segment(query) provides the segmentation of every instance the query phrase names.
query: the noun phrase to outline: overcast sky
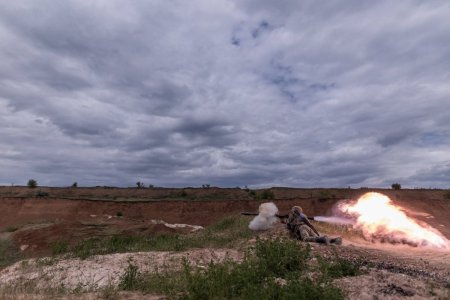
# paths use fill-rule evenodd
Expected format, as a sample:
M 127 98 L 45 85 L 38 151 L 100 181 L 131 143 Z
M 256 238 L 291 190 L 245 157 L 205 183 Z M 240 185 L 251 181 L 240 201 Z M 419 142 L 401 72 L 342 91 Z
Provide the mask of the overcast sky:
M 116 186 L 134 186 L 137 181 L 158 186 L 174 187 L 210 185 L 225 187 L 246 186 L 253 187 L 287 186 L 296 187 L 388 187 L 395 181 L 406 187 L 450 187 L 450 1 L 328 1 L 268 0 L 118 1 L 114 0 L 94 1 L 1 1 L 0 13 L 0 185 L 25 185 L 30 178 L 36 179 L 39 185 L 66 186 L 76 181 L 79 186 L 111 185 Z

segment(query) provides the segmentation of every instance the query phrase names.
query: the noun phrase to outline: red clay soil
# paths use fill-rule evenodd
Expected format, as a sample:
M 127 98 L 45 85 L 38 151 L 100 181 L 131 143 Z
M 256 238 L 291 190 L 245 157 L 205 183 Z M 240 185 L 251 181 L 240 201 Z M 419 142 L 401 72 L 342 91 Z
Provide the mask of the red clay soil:
M 331 207 L 340 199 L 356 199 L 369 189 L 307 189 L 271 188 L 276 200 L 254 200 L 245 190 L 237 189 L 184 189 L 187 196 L 183 197 L 174 197 L 170 195 L 179 195 L 183 190 L 179 189 L 131 189 L 80 188 L 76 189 L 48 188 L 41 189 L 49 193 L 50 197 L 16 197 L 10 193 L 22 195 L 28 193 L 30 189 L 14 187 L 0 187 L 0 210 L 2 214 L 0 221 L 0 230 L 10 226 L 19 226 L 31 222 L 54 221 L 75 221 L 90 220 L 90 215 L 109 215 L 114 216 L 119 212 L 128 218 L 141 220 L 160 219 L 170 223 L 183 223 L 199 225 L 207 225 L 227 215 L 234 214 L 244 211 L 256 211 L 261 202 L 274 201 L 279 208 L 281 212 L 287 212 L 294 204 L 301 205 L 308 215 L 329 215 Z M 442 190 L 373 190 L 387 195 L 397 203 L 407 208 L 432 215 L 434 219 L 426 219 L 431 225 L 436 226 L 448 237 L 450 233 L 450 220 L 448 216 L 450 211 L 450 199 L 444 199 Z M 125 197 L 127 192 L 130 196 L 124 200 L 101 200 L 107 197 Z M 98 200 L 87 200 L 82 198 L 89 196 Z M 66 199 L 66 194 L 70 194 L 73 199 Z

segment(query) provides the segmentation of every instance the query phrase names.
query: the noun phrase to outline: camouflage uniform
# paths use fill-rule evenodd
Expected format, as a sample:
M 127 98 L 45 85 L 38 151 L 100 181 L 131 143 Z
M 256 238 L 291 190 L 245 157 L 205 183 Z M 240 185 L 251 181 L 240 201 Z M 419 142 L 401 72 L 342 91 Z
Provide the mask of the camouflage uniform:
M 292 212 L 290 212 L 289 215 L 287 222 L 287 226 L 292 236 L 299 240 L 301 240 L 307 242 L 316 242 L 318 237 L 319 237 L 302 219 L 302 217 L 306 217 L 306 216 L 302 214 L 303 216 L 297 216 Z
M 311 225 L 306 215 L 302 211 L 301 207 L 294 206 L 288 216 L 287 227 L 291 235 L 297 239 L 306 242 L 312 242 L 328 244 L 332 243 L 338 245 L 342 244 L 342 238 L 338 237 L 330 239 L 327 235 L 320 236 L 313 230 Z

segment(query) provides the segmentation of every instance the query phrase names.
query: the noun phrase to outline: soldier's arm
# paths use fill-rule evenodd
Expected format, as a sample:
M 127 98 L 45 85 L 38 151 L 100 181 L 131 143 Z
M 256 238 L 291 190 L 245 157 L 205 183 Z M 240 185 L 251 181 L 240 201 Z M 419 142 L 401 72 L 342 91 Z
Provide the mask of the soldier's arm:
M 308 227 L 309 226 L 319 237 L 320 235 L 319 233 L 316 229 L 311 223 L 308 219 L 307 217 L 305 221 L 304 219 L 304 221 Z

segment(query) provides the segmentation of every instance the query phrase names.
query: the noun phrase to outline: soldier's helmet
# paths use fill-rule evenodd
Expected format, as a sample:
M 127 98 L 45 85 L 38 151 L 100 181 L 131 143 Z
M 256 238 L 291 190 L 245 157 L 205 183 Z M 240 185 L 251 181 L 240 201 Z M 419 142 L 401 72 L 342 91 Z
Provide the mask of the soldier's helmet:
M 292 213 L 296 215 L 300 215 L 303 211 L 301 207 L 299 206 L 293 206 L 291 210 Z

